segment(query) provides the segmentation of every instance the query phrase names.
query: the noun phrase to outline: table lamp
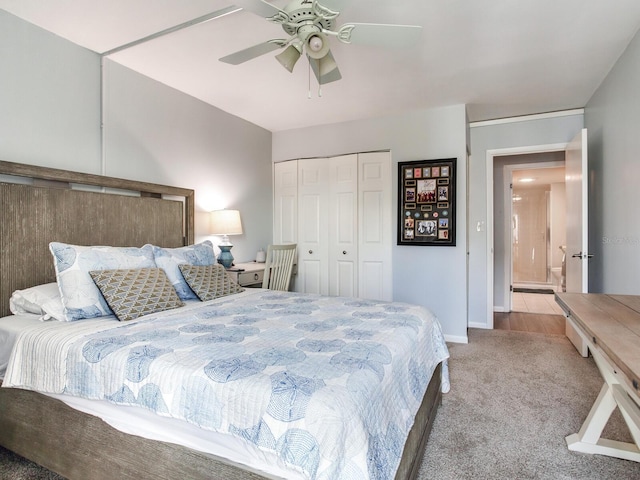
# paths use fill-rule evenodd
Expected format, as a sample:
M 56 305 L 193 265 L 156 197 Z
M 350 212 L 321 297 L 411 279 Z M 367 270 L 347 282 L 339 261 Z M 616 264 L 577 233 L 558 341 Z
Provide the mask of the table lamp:
M 216 260 L 226 268 L 230 268 L 233 264 L 234 259 L 230 251 L 233 246 L 229 240 L 229 235 L 238 235 L 243 233 L 242 228 L 240 214 L 238 210 L 217 210 L 211 212 L 211 235 L 222 235 L 222 241 L 218 246 L 221 251 Z

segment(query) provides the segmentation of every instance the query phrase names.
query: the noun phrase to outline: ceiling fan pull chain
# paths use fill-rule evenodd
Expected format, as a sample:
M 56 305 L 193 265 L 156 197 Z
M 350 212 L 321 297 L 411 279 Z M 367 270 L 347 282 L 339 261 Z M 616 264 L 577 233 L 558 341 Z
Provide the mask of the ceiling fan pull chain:
M 322 97 L 322 89 L 321 85 L 319 85 L 318 90 L 318 97 Z
M 311 99 L 311 65 L 309 61 L 308 66 L 308 99 Z

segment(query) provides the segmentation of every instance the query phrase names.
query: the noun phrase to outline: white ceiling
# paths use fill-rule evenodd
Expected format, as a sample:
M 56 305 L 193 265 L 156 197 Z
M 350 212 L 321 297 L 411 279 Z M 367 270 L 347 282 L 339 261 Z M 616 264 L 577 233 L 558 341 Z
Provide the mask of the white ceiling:
M 270 39 L 285 38 L 281 28 L 245 10 L 180 30 L 109 56 L 112 60 L 271 131 L 277 131 L 457 104 L 467 104 L 470 121 L 475 121 L 583 107 L 640 27 L 640 0 L 346 0 L 336 23 L 361 22 L 422 25 L 420 44 L 408 49 L 375 48 L 333 42 L 331 48 L 342 74 L 342 80 L 325 85 L 319 98 L 316 80 L 312 74 L 310 90 L 308 63 L 302 58 L 290 74 L 273 58 L 277 51 L 238 66 L 223 64 L 218 58 Z M 0 8 L 95 52 L 102 53 L 231 5 L 234 0 L 0 0 Z M 273 4 L 283 8 L 288 0 L 273 0 Z
M 565 166 L 560 167 L 552 167 L 521 170 L 513 170 L 512 175 L 512 179 L 514 188 L 537 188 L 556 183 L 565 183 Z M 522 182 L 522 179 L 530 179 L 530 181 Z

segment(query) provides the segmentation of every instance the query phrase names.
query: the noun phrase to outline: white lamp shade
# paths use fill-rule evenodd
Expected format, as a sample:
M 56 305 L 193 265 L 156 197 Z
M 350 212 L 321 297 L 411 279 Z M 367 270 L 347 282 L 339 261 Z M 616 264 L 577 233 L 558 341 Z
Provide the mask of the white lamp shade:
M 211 235 L 238 235 L 243 233 L 241 222 L 240 214 L 238 210 L 217 210 L 211 212 L 211 217 L 210 221 L 211 227 Z

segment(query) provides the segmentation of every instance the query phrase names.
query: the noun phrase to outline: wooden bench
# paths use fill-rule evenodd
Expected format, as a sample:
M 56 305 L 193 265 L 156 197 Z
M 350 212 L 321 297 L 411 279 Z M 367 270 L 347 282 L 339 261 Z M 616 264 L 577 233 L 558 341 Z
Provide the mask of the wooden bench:
M 570 450 L 593 454 L 600 454 L 640 462 L 640 300 L 640 296 L 572 293 L 556 293 L 556 301 L 564 310 L 567 320 L 587 345 L 605 382 L 590 412 L 578 433 L 565 437 Z M 601 438 L 602 432 L 610 417 L 617 406 L 620 410 L 635 443 L 620 442 Z

